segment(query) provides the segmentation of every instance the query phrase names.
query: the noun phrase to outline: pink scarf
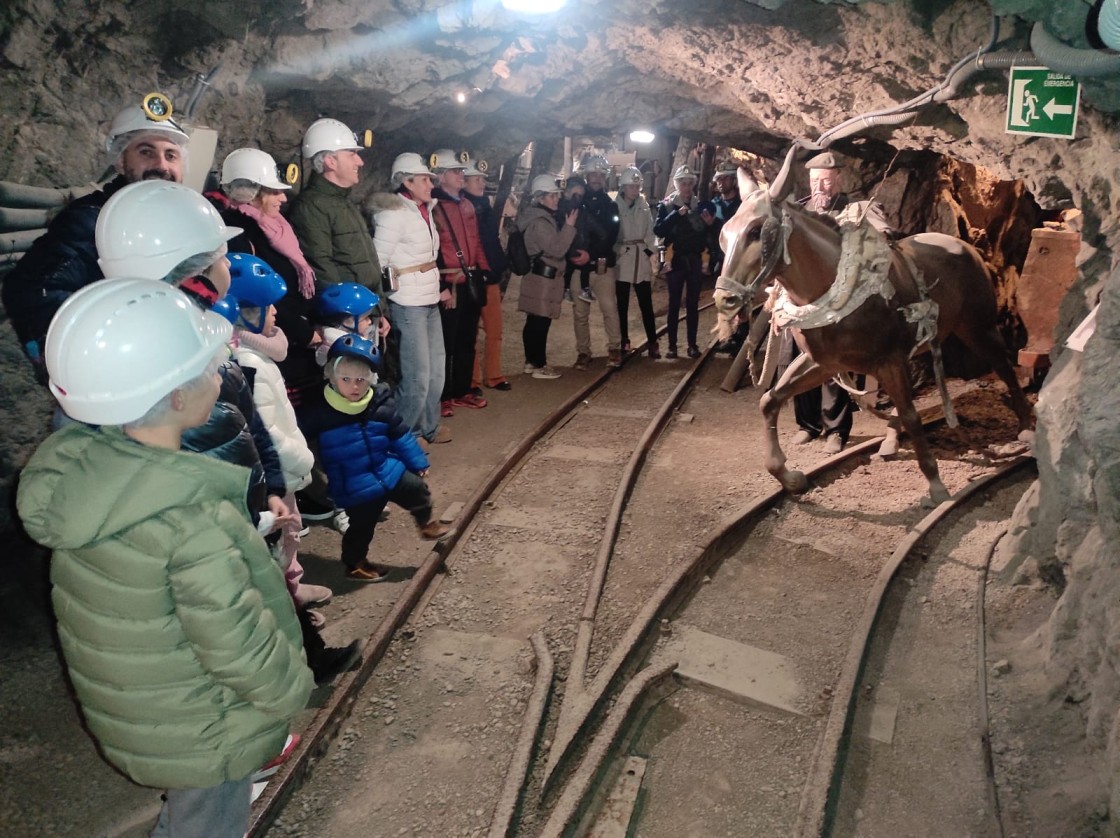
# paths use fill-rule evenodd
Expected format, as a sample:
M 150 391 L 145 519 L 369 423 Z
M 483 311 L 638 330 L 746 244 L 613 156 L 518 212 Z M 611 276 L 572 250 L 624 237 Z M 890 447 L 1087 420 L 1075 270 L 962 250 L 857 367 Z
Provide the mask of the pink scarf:
M 282 330 L 278 328 L 273 336 L 269 337 L 240 328 L 234 331 L 241 345 L 260 353 L 277 363 L 284 361 L 287 355 L 289 346 L 287 337 Z
M 311 299 L 315 293 L 315 273 L 301 252 L 297 238 L 289 222 L 281 215 L 267 216 L 251 204 L 246 203 L 237 205 L 238 211 L 255 220 L 272 246 L 292 263 L 296 270 L 299 283 L 299 292 L 305 299 Z

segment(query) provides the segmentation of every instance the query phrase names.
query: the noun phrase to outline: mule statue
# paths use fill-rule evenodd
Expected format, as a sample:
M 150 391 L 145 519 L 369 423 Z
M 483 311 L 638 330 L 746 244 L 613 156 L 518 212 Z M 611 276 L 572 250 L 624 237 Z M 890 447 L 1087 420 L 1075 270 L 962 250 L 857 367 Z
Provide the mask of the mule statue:
M 996 328 L 996 304 L 989 270 L 971 245 L 944 234 L 922 233 L 892 244 L 865 223 L 846 224 L 785 201 L 792 149 L 783 170 L 769 190 L 763 189 L 741 168 L 738 176 L 743 205 L 721 230 L 720 243 L 726 257 L 714 296 L 726 332 L 731 317 L 750 305 L 761 287 L 775 280 L 783 290 L 772 316 L 794 327 L 794 337 L 802 352 L 777 383 L 760 398 L 760 408 L 767 425 L 766 469 L 789 491 L 800 494 L 808 488 L 804 473 L 788 469 L 778 441 L 777 418 L 782 405 L 793 397 L 846 372 L 873 374 L 898 410 L 880 450 L 885 457 L 896 452 L 898 423 L 908 432 L 934 504 L 949 499 L 913 403 L 908 360 L 916 352 L 935 348 L 951 333 L 989 364 L 1006 385 L 1019 421 L 1019 440 L 1029 440 L 1032 412 L 1010 364 L 1003 341 Z

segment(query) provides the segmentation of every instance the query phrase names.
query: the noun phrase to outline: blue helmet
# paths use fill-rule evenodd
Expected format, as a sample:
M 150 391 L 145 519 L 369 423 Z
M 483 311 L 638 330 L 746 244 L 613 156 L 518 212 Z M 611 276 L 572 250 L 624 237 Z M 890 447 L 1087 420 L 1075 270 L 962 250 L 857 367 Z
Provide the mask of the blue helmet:
M 227 255 L 230 263 L 231 286 L 227 295 L 237 301 L 241 307 L 261 309 L 258 322 L 254 323 L 243 321 L 248 329 L 259 334 L 264 327 L 268 307 L 284 297 L 287 291 L 286 283 L 266 262 L 250 254 L 232 253 Z
M 210 310 L 220 315 L 227 320 L 233 325 L 237 326 L 240 315 L 240 307 L 237 300 L 228 295 L 211 304 Z
M 380 352 L 375 342 L 354 334 L 347 334 L 339 337 L 332 343 L 328 355 L 328 363 L 332 364 L 332 370 L 337 366 L 337 362 L 345 357 L 360 360 L 367 364 L 375 371 L 379 369 L 380 363 Z
M 318 295 L 317 304 L 319 314 L 324 317 L 334 319 L 343 319 L 348 316 L 356 319 L 379 306 L 379 297 L 369 289 L 356 283 L 342 283 L 328 287 Z

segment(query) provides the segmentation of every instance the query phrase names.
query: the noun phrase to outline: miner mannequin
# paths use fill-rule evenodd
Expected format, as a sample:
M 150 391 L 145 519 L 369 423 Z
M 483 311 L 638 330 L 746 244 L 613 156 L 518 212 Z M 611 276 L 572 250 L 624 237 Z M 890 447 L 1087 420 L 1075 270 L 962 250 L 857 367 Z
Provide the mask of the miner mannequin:
M 187 162 L 188 136 L 172 115 L 170 102 L 156 93 L 145 98 L 145 104 L 158 99 L 159 104 L 153 108 L 131 105 L 119 111 L 111 122 L 105 146 L 118 174 L 101 189 L 73 201 L 58 214 L 3 282 L 3 303 L 22 346 L 39 373 L 44 372 L 42 351 L 48 326 L 59 306 L 74 292 L 104 277 L 97 260 L 95 230 L 99 212 L 112 195 L 125 186 L 142 180 L 161 179 L 181 184 Z
M 795 444 L 805 444 L 815 439 L 823 437 L 827 454 L 840 453 L 846 444 L 852 425 L 853 404 L 849 393 L 831 379 L 819 387 L 794 397 L 795 418 L 800 429 L 793 439 Z M 844 214 L 852 205 L 847 195 L 841 191 L 842 170 L 835 156 L 830 151 L 813 156 L 806 164 L 809 174 L 810 194 L 805 203 L 807 209 L 836 218 Z M 779 377 L 799 353 L 790 329 L 785 329 L 782 334 L 778 373 Z M 868 212 L 868 220 L 878 229 L 882 229 L 870 217 Z M 886 225 L 880 210 L 876 215 Z

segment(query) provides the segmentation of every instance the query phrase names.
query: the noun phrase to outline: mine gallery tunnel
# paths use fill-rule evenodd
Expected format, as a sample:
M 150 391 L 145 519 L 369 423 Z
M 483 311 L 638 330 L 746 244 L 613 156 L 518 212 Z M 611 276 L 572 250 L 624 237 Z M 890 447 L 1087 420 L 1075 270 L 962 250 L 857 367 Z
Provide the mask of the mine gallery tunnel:
M 1015 512 L 1006 548 L 1022 556 L 1027 575 L 1055 596 L 1054 613 L 1040 636 L 1052 690 L 1081 706 L 1089 743 L 1104 765 L 1116 765 L 1117 661 L 1115 557 L 1120 540 L 1120 391 L 1115 384 L 1120 354 L 1120 280 L 1114 270 L 1120 237 L 1113 191 L 1120 188 L 1120 1 L 886 0 L 536 0 L 337 0 L 92 2 L 11 0 L 0 14 L 0 284 L 62 206 L 113 176 L 104 138 L 115 113 L 155 91 L 165 94 L 191 138 L 188 185 L 202 191 L 231 150 L 252 146 L 270 153 L 298 192 L 310 168 L 299 152 L 305 128 L 325 116 L 349 125 L 366 147 L 357 201 L 389 186 L 390 164 L 400 153 L 451 149 L 487 163 L 488 193 L 503 207 L 542 172 L 565 178 L 590 154 L 608 159 L 612 192 L 624 167 L 638 167 L 651 204 L 665 197 L 680 165 L 697 171 L 701 199 L 708 198 L 715 167 L 730 161 L 764 183 L 774 179 L 795 142 L 795 195 L 808 194 L 807 158 L 827 148 L 841 161 L 844 192 L 880 203 L 897 233 L 943 232 L 978 248 L 995 277 L 1000 327 L 1024 381 L 1036 392 L 1038 480 Z M 20 470 L 48 431 L 52 402 L 33 374 L 6 314 L 0 314 L 0 527 L 4 534 L 1 627 L 15 639 L 25 617 L 45 612 L 45 554 L 30 542 L 15 516 L 14 496 Z M 1065 341 L 1093 313 L 1096 330 L 1074 350 Z M 1120 777 L 1113 768 L 1103 781 L 1116 805 Z

